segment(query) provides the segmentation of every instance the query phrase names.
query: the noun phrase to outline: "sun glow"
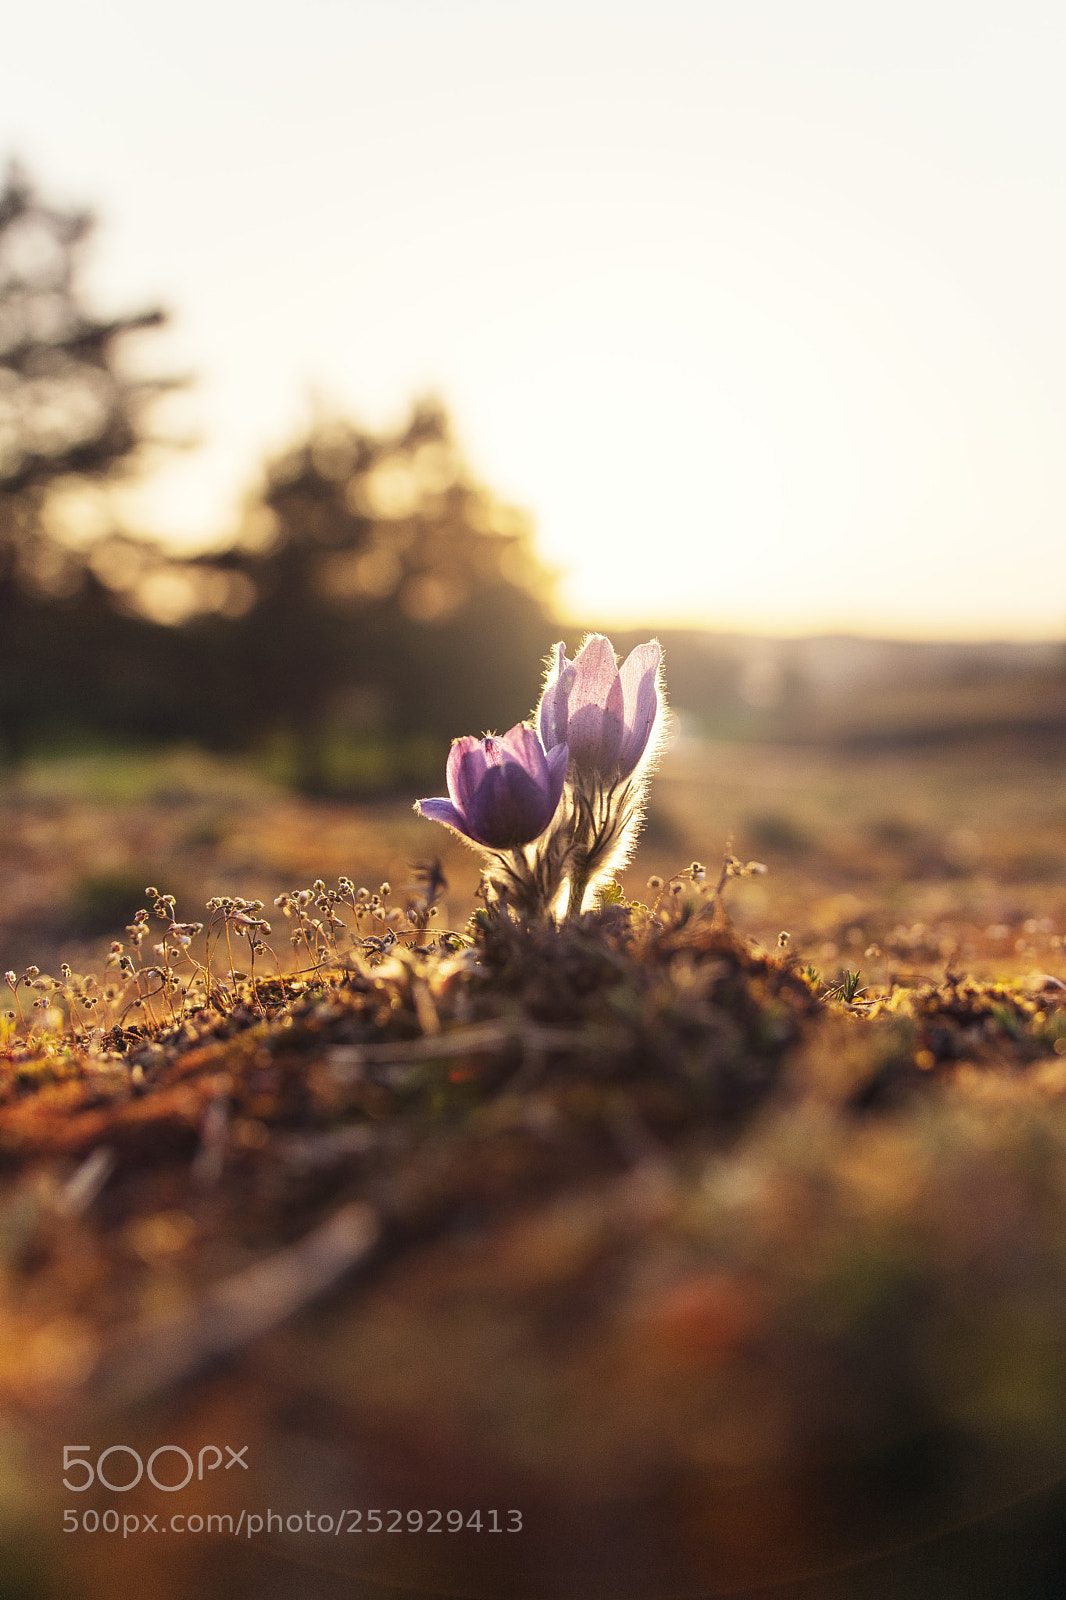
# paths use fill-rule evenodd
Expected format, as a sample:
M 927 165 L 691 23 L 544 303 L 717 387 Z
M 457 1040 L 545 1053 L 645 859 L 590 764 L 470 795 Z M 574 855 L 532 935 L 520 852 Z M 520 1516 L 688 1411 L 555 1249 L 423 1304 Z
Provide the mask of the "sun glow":
M 656 620 L 766 629 L 1038 635 L 1060 633 L 1066 609 L 1064 421 L 1066 231 L 1059 221 L 1059 131 L 1048 123 L 1062 22 L 1043 40 L 1021 21 L 973 32 L 955 0 L 897 12 L 890 27 L 829 5 L 760 8 L 759 18 L 675 0 L 653 15 L 640 5 L 513 8 L 504 15 L 458 0 L 445 24 L 421 2 L 310 9 L 332 39 L 326 52 L 312 22 L 294 39 L 269 7 L 253 38 L 230 11 L 193 0 L 187 28 L 176 41 L 143 40 L 154 61 L 151 104 L 130 65 L 97 119 L 83 115 L 81 27 L 72 8 L 52 100 L 12 87 L 2 135 L 51 162 L 64 187 L 107 196 L 97 275 L 105 299 L 163 297 L 177 313 L 167 348 L 203 381 L 180 406 L 207 442 L 126 497 L 129 516 L 185 545 L 221 535 L 259 459 L 296 429 L 310 388 L 374 426 L 399 415 L 415 393 L 436 390 L 452 410 L 471 465 L 502 496 L 529 508 L 570 614 L 602 624 Z M 241 86 L 222 80 L 193 43 L 208 24 L 256 60 Z M 190 80 L 199 88 L 201 115 L 186 116 Z M 129 120 L 153 130 L 146 142 L 128 139 Z

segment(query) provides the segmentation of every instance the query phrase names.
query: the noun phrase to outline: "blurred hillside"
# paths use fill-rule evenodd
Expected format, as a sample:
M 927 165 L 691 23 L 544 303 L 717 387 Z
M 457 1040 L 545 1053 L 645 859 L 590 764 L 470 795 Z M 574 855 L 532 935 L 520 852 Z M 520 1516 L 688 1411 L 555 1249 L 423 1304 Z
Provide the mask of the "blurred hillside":
M 1057 641 L 908 641 L 837 635 L 791 638 L 669 629 L 657 631 L 666 653 L 671 702 L 690 732 L 710 737 L 768 740 L 840 746 L 883 745 L 981 739 L 987 735 L 1023 731 L 1053 736 L 1066 731 L 1066 647 Z M 648 631 L 614 630 L 612 637 L 619 650 L 628 651 Z

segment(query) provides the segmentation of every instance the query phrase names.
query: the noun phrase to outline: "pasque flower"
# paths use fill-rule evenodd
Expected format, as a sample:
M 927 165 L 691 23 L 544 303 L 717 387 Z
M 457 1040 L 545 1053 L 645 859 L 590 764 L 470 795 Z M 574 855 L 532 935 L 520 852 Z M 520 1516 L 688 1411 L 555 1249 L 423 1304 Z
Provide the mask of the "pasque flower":
M 571 771 L 575 782 L 585 778 L 608 783 L 628 778 L 637 768 L 648 747 L 662 701 L 658 682 L 662 648 L 654 640 L 636 647 L 619 669 L 612 644 L 604 635 L 591 634 L 572 662 L 567 661 L 564 643 L 558 643 L 538 711 L 540 736 L 549 753 L 564 743 L 569 747 Z
M 564 643 L 557 644 L 537 713 L 541 739 L 549 753 L 565 744 L 569 749 L 567 804 L 570 820 L 565 872 L 569 885 L 567 917 L 578 915 L 610 875 L 628 862 L 642 821 L 648 774 L 657 750 L 665 701 L 661 685 L 661 648 L 655 640 L 635 647 L 620 668 L 612 645 L 604 635 L 589 635 L 574 660 L 568 662 Z
M 483 874 L 483 892 L 489 905 L 505 905 L 518 914 L 557 915 L 562 902 L 568 919 L 584 911 L 610 875 L 628 860 L 641 824 L 649 774 L 660 744 L 665 703 L 661 679 L 661 648 L 655 640 L 635 647 L 620 668 L 610 641 L 602 635 L 589 635 L 574 660 L 568 662 L 564 643 L 556 646 L 536 715 L 540 736 L 529 721 L 516 725 L 503 736 L 454 740 L 447 764 L 448 796 L 416 801 L 419 813 L 448 827 L 490 856 Z
M 563 789 L 570 754 L 565 742 L 559 742 L 547 754 L 531 724 L 521 722 L 503 735 L 479 740 L 471 736 L 453 741 L 447 764 L 447 782 L 450 798 L 428 798 L 415 803 L 420 814 L 449 826 L 472 843 L 494 851 L 510 851 L 534 842 L 545 832 L 555 815 Z

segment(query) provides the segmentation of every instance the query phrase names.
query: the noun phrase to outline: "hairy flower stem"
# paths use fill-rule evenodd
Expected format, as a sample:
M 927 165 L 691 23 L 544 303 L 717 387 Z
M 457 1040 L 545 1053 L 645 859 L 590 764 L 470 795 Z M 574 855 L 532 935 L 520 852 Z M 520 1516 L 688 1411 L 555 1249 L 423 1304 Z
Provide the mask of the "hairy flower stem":
M 566 859 L 566 875 L 569 881 L 569 894 L 565 918 L 567 922 L 580 915 L 590 887 L 627 861 L 634 841 L 635 827 L 639 819 L 642 791 L 639 783 L 631 781 L 614 781 L 607 784 L 597 780 L 587 787 L 574 787 L 574 817 L 571 839 Z
M 521 914 L 533 916 L 547 916 L 559 895 L 568 856 L 569 839 L 563 830 L 546 834 L 535 846 L 521 846 L 506 850 L 494 850 L 489 852 L 493 864 L 488 870 L 488 879 L 498 896 Z
M 569 880 L 570 889 L 565 918 L 566 923 L 572 920 L 580 913 L 588 887 L 590 879 L 587 857 L 583 864 L 574 868 L 571 872 Z

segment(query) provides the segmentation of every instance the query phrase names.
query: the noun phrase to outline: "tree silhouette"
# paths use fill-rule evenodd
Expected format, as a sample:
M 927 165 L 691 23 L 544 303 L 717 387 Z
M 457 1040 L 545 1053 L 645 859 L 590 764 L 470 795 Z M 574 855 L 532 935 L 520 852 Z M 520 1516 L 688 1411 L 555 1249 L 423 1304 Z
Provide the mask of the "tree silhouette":
M 158 308 L 102 320 L 85 306 L 78 275 L 92 217 L 46 205 L 16 166 L 0 191 L 0 741 L 16 760 L 47 733 L 193 739 L 223 750 L 283 746 L 292 778 L 309 791 L 383 786 L 435 772 L 449 737 L 512 724 L 527 712 L 536 689 L 536 662 L 552 640 L 544 601 L 549 579 L 531 554 L 529 522 L 476 481 L 464 461 L 441 405 L 417 403 L 400 429 L 378 434 L 341 418 L 321 416 L 288 451 L 267 463 L 234 547 L 186 562 L 114 528 L 80 551 L 50 530 L 53 497 L 73 487 L 108 483 L 136 464 L 149 442 L 148 407 L 174 380 L 131 378 L 121 360 L 127 339 L 166 320 Z M 148 601 L 153 580 L 190 600 L 182 626 L 163 626 Z
M 32 730 L 59 713 L 64 722 L 77 722 L 102 686 L 97 680 L 102 651 L 128 658 L 136 649 L 111 601 L 111 593 L 86 562 L 47 529 L 45 514 L 51 496 L 74 485 L 106 482 L 130 467 L 148 441 L 147 408 L 175 379 L 134 379 L 121 370 L 122 347 L 132 333 L 161 325 L 165 314 L 157 308 L 114 318 L 96 318 L 85 305 L 78 280 L 82 251 L 94 221 L 88 212 L 57 209 L 44 203 L 22 170 L 13 163 L 0 190 L 0 615 L 0 731 L 11 755 L 25 752 Z
M 218 569 L 245 583 L 252 601 L 240 623 L 225 630 L 209 620 L 202 625 L 228 653 L 224 673 L 236 715 L 249 716 L 253 729 L 281 734 L 289 745 L 300 785 L 313 791 L 337 785 L 329 758 L 339 739 L 384 736 L 394 744 L 429 739 L 439 748 L 449 737 L 523 716 L 531 697 L 530 666 L 547 647 L 550 632 L 543 600 L 549 578 L 531 554 L 529 522 L 473 479 L 455 442 L 447 416 L 438 402 L 422 401 L 395 433 L 375 434 L 339 418 L 319 418 L 305 438 L 267 465 L 261 487 L 248 503 L 242 541 L 216 561 Z

